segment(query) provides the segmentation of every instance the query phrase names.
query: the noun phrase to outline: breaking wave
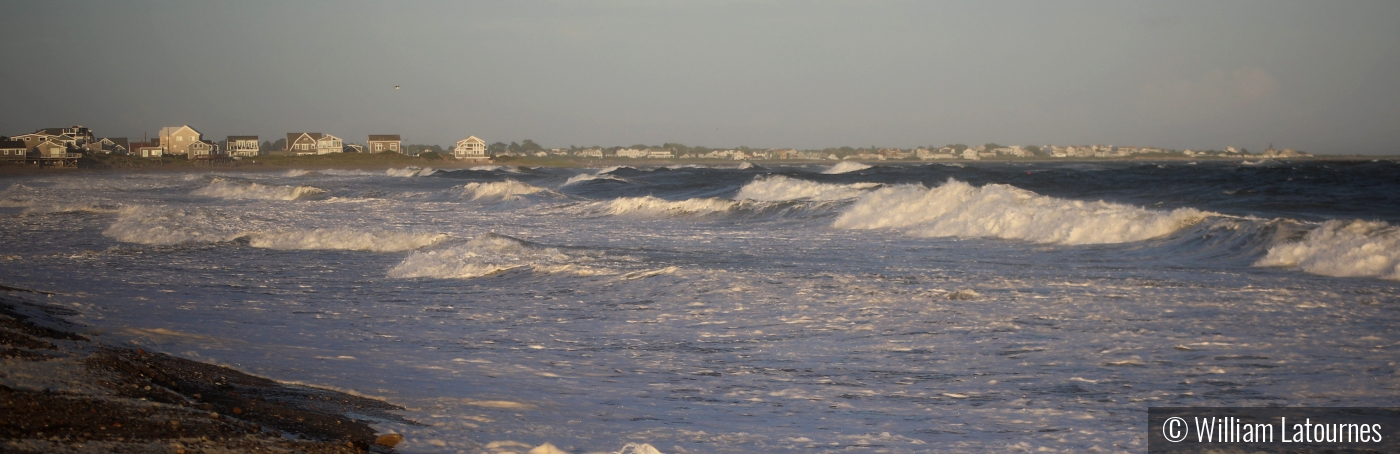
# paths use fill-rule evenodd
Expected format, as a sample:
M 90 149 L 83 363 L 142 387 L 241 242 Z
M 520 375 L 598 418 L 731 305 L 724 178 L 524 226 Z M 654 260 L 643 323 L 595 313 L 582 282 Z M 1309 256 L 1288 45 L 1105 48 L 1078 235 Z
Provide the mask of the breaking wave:
M 600 172 L 596 174 L 582 173 L 569 178 L 561 187 L 570 185 L 586 181 L 598 180 L 602 179 L 620 181 L 628 181 L 621 178 L 608 174 L 604 174 Z
M 863 170 L 871 168 L 871 166 L 857 162 L 851 161 L 844 161 L 834 165 L 820 173 L 825 174 L 840 174 Z
M 405 167 L 407 168 L 397 169 L 393 168 L 385 170 L 385 175 L 393 177 L 425 177 L 433 174 L 437 171 L 430 167 L 426 168 L 412 167 Z
M 548 192 L 546 189 L 513 180 L 506 180 L 497 182 L 474 182 L 456 188 L 464 196 L 473 201 L 512 201 L 519 200 L 526 195 Z
M 1264 267 L 1284 267 L 1297 268 L 1309 273 L 1335 277 L 1372 277 L 1390 280 L 1400 280 L 1400 229 L 1385 222 L 1356 220 L 1352 221 L 1331 220 L 1310 231 L 1300 240 L 1286 242 L 1270 247 L 1266 255 L 1253 265 Z
M 830 184 L 789 178 L 780 175 L 764 178 L 758 178 L 742 187 L 735 198 L 762 201 L 791 201 L 798 200 L 827 201 L 844 200 L 856 198 L 875 188 L 882 186 L 878 183 Z
M 655 216 L 678 215 L 698 215 L 728 212 L 740 204 L 736 201 L 718 198 L 695 198 L 678 201 L 671 201 L 651 196 L 618 198 L 605 202 L 600 202 L 593 204 L 589 207 L 593 212 L 609 215 L 651 215 Z
M 1106 244 L 1132 242 L 1165 236 L 1196 223 L 1213 214 L 1189 208 L 1166 211 L 1156 211 L 1117 203 L 1075 201 L 1044 196 L 1008 185 L 994 184 L 978 187 L 952 179 L 943 185 L 929 189 L 919 185 L 905 185 L 883 188 L 862 196 L 839 216 L 832 227 L 850 229 L 901 229 L 911 235 L 927 237 L 988 237 L 1063 244 Z
M 194 190 L 191 195 L 230 199 L 275 200 L 294 200 L 313 197 L 325 194 L 325 190 L 313 186 L 301 185 L 296 186 L 268 185 L 252 182 L 244 182 L 215 178 L 208 186 Z
M 558 248 L 544 246 L 497 234 L 487 234 L 457 245 L 439 249 L 413 252 L 400 263 L 388 271 L 389 278 L 416 278 L 469 279 L 487 276 L 509 271 L 522 270 L 545 274 L 568 273 L 583 276 L 612 273 L 608 270 L 588 267 L 580 264 L 594 259 L 585 254 L 568 254 Z
M 445 233 L 412 233 L 377 230 L 365 231 L 337 228 L 333 229 L 289 230 L 255 234 L 251 236 L 249 244 L 254 247 L 279 250 L 346 250 L 380 252 L 397 252 L 414 250 L 434 244 L 448 237 Z
M 209 208 L 173 209 L 162 207 L 140 206 L 120 208 L 116 221 L 103 232 L 104 235 L 123 242 L 152 245 L 171 245 L 200 242 L 207 243 L 229 241 L 246 235 L 245 231 L 232 225 L 244 225 L 256 227 L 256 221 L 234 219 Z

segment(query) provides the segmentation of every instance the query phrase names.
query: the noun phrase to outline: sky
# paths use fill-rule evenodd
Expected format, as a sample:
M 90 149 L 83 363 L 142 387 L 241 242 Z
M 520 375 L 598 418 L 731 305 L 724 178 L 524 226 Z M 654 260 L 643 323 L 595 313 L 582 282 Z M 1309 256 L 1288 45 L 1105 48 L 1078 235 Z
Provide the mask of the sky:
M 1400 154 L 1400 2 L 1188 1 L 833 1 L 312 1 L 0 1 L 0 50 L 8 64 L 0 72 L 0 135 L 16 135 L 42 128 L 82 124 L 101 136 L 138 138 L 167 126 L 188 124 L 216 141 L 230 135 L 257 135 L 273 141 L 289 132 L 323 132 L 362 144 L 368 134 L 401 134 L 407 143 L 450 145 L 473 134 L 489 142 L 535 141 L 546 147 L 680 143 L 713 147 L 911 147 L 960 143 L 1157 146 L 1174 149 L 1291 148 L 1318 154 Z

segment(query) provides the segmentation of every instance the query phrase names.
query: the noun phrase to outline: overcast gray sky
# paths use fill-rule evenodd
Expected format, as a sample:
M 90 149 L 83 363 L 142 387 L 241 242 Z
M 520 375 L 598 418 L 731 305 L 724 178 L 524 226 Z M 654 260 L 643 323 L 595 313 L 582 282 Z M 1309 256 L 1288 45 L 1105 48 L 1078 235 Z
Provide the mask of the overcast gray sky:
M 468 135 L 507 142 L 530 138 L 547 147 L 679 142 L 687 145 L 819 148 L 838 146 L 907 147 L 953 143 L 1154 145 L 1177 149 L 1290 147 L 1317 153 L 1400 154 L 1400 2 L 1173 1 L 1169 2 L 698 1 L 480 2 L 241 1 L 231 2 L 155 1 L 92 2 L 0 0 L 0 49 L 6 63 L 0 73 L 0 134 L 13 135 L 44 127 L 83 124 L 103 136 L 140 136 L 168 125 L 188 124 L 217 140 L 229 135 L 256 134 L 272 140 L 294 131 L 327 132 L 358 143 L 368 134 L 402 134 L 407 142 L 448 145 Z

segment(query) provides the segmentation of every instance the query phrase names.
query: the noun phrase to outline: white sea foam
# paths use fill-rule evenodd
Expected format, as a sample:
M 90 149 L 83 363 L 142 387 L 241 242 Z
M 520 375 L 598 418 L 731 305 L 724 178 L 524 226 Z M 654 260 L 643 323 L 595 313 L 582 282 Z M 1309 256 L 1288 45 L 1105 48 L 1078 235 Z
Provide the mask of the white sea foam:
M 400 169 L 391 168 L 386 170 L 385 173 L 387 176 L 398 177 L 422 177 L 431 175 L 436 172 L 432 167 L 422 168 L 410 166 Z
M 790 178 L 779 175 L 765 178 L 758 178 L 742 187 L 735 198 L 762 201 L 793 201 L 797 200 L 830 201 L 852 199 L 860 196 L 872 189 L 879 188 L 881 184 L 875 183 L 834 184 L 815 182 Z
M 737 169 L 742 170 L 751 169 L 757 166 L 751 162 L 747 161 L 744 161 L 744 162 L 740 164 L 737 168 Z
M 515 270 L 527 270 L 543 274 L 566 273 L 581 275 L 608 274 L 608 271 L 580 265 L 579 262 L 591 259 L 580 254 L 568 255 L 557 248 L 540 246 L 502 235 L 489 234 L 475 238 L 465 243 L 440 249 L 413 252 L 400 263 L 388 271 L 388 276 L 392 278 L 411 278 L 470 279 Z
M 1270 247 L 1265 257 L 1256 262 L 1255 266 L 1295 267 L 1312 274 L 1337 277 L 1372 277 L 1391 280 L 1400 280 L 1400 229 L 1385 222 L 1356 220 L 1352 221 L 1327 221 L 1306 234 L 1303 239 Z
M 48 202 L 29 200 L 0 200 L 0 207 L 23 208 L 21 215 L 35 215 L 57 213 L 88 212 L 93 213 L 107 213 L 116 212 L 119 207 L 115 205 L 109 205 L 90 203 Z
M 717 198 L 695 198 L 678 201 L 670 201 L 650 196 L 620 198 L 594 204 L 589 207 L 604 214 L 619 215 L 650 215 L 654 216 L 708 214 L 726 212 L 737 206 L 740 202 Z
M 863 170 L 871 168 L 871 166 L 857 162 L 851 161 L 842 161 L 821 172 L 824 174 L 840 174 Z
M 249 225 L 249 222 L 235 222 L 207 208 L 177 209 L 146 206 L 129 206 L 119 210 L 117 220 L 102 233 L 107 236 L 124 242 L 153 245 L 171 245 L 198 242 L 215 242 L 228 241 L 244 236 L 245 231 L 232 225 Z
M 457 188 L 463 195 L 474 201 L 513 201 L 521 199 L 525 195 L 547 192 L 546 189 L 513 180 L 507 180 L 496 182 L 475 182 L 464 185 Z
M 514 173 L 519 173 L 519 169 L 514 166 L 486 165 L 480 166 L 474 166 L 469 168 L 469 170 L 478 171 L 502 171 Z
M 234 181 L 216 177 L 210 184 L 191 193 L 193 195 L 229 199 L 280 200 L 295 200 L 323 194 L 327 191 L 316 187 L 304 185 L 293 186 L 287 185 L 266 185 L 258 183 Z
M 255 234 L 250 239 L 250 245 L 254 247 L 281 250 L 349 250 L 379 252 L 397 252 L 415 250 L 438 242 L 448 237 L 445 233 L 417 233 L 376 230 L 364 231 L 340 228 L 332 229 L 288 230 Z
M 291 169 L 285 172 L 283 176 L 288 177 L 299 177 L 314 173 L 313 171 L 300 169 Z
M 994 184 L 978 187 L 951 179 L 942 186 L 927 188 L 920 185 L 905 185 L 883 188 L 862 196 L 834 222 L 833 227 L 852 229 L 901 229 L 915 236 L 938 237 L 947 236 L 1004 238 L 1046 243 L 1075 244 L 1102 244 L 1138 241 L 1164 236 L 1200 221 L 1211 214 L 1188 208 L 1165 211 L 1156 211 L 1117 203 L 1075 201 L 1043 196 L 1007 185 Z
M 568 186 L 577 183 L 594 180 L 602 179 L 606 179 L 620 181 L 627 181 L 623 179 L 612 175 L 599 173 L 595 174 L 581 173 L 570 178 L 561 186 Z

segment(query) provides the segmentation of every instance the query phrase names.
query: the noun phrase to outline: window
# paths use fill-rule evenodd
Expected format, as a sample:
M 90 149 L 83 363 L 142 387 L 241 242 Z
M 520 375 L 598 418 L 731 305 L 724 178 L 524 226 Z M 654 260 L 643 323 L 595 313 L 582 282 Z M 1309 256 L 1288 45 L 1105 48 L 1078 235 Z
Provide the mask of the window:
M 394 151 L 397 151 L 398 149 L 398 143 L 391 143 L 390 145 L 390 149 Z
M 374 149 L 376 152 L 383 151 L 383 143 L 375 143 L 374 145 Z

